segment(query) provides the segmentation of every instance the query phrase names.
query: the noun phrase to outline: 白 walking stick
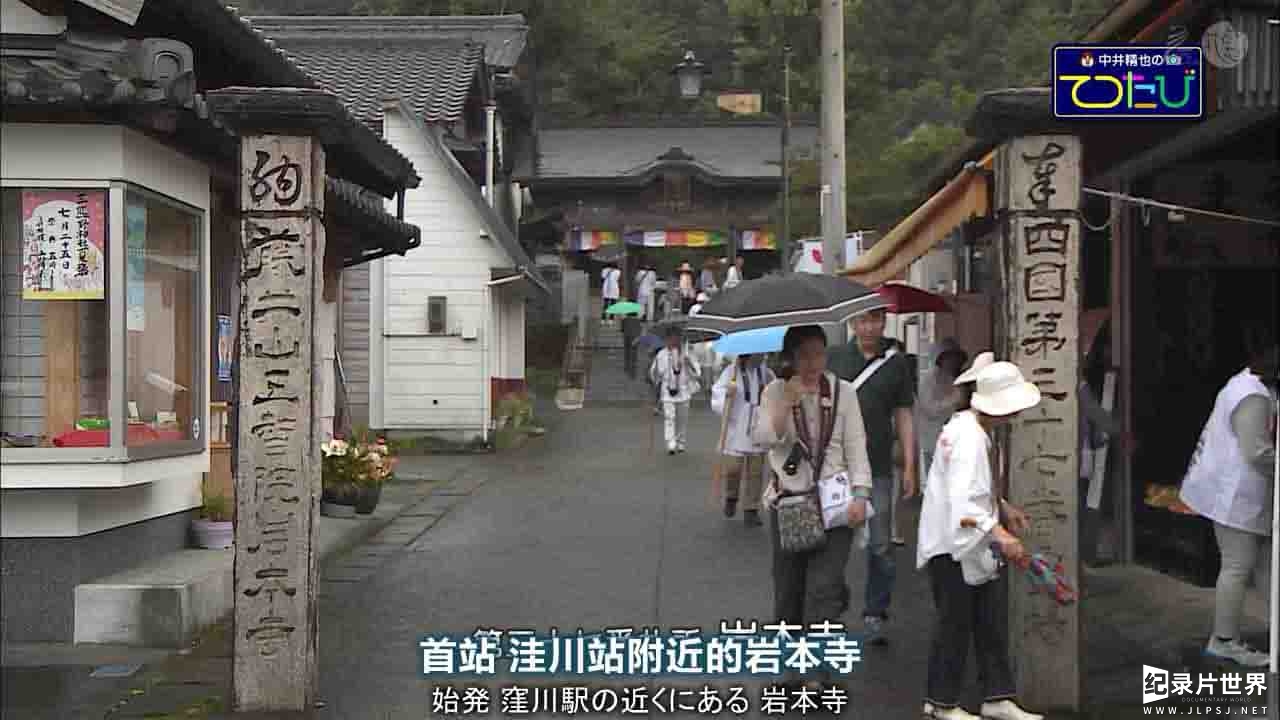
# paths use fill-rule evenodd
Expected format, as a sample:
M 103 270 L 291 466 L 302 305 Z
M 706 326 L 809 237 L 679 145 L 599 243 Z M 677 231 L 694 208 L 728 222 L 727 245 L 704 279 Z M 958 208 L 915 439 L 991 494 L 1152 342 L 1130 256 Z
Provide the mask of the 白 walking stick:
M 731 374 L 722 415 L 721 429 L 716 458 L 713 467 L 711 494 L 710 501 L 714 509 L 722 494 L 723 480 L 723 461 L 727 438 L 727 430 L 732 411 L 733 404 L 736 399 L 737 367 L 736 360 Z

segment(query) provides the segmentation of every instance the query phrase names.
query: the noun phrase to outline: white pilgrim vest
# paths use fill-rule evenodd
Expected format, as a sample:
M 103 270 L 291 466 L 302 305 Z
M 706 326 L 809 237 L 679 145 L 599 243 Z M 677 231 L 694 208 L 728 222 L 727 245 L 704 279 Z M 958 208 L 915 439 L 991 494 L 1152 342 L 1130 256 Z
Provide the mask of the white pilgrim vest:
M 1212 412 L 1203 430 L 1181 489 L 1181 499 L 1196 513 L 1222 525 L 1261 535 L 1270 535 L 1271 511 L 1270 479 L 1261 473 L 1245 459 L 1231 426 L 1231 415 L 1242 400 L 1251 395 L 1272 396 L 1259 377 L 1246 368 L 1230 379 L 1219 393 Z

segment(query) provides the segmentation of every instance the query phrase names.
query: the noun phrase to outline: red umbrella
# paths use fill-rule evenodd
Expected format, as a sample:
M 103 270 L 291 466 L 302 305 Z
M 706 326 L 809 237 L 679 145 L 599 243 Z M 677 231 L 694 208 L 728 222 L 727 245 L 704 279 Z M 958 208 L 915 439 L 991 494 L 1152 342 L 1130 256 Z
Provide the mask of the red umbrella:
M 952 309 L 948 302 L 941 296 L 899 281 L 888 281 L 875 290 L 891 303 L 889 311 L 897 313 L 931 312 L 940 313 L 950 313 Z
M 1091 350 L 1106 322 L 1110 320 L 1110 308 L 1087 309 L 1080 317 L 1080 333 L 1081 351 L 1086 353 Z

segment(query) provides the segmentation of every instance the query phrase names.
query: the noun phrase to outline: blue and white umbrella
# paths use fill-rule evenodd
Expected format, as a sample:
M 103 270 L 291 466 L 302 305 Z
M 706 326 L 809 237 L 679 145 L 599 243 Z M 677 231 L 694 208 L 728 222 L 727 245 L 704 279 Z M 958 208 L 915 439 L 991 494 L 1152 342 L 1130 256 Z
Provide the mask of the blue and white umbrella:
M 732 333 L 722 336 L 712 344 L 712 348 L 721 355 L 734 356 L 778 352 L 782 350 L 784 336 L 788 328 L 784 326 L 761 328 Z

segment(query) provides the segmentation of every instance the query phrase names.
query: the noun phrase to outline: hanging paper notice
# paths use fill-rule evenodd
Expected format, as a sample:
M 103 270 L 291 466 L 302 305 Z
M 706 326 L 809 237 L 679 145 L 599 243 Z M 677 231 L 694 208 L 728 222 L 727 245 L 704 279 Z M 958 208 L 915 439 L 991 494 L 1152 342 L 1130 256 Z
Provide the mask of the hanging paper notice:
M 105 228 L 106 192 L 100 190 L 40 191 L 22 192 L 22 206 L 24 231 L 23 280 L 23 298 L 27 300 L 101 300 L 105 298 L 106 233 Z
M 127 330 L 135 332 L 145 332 L 146 304 L 146 287 L 145 283 L 147 216 L 146 205 L 131 205 L 126 206 L 126 237 L 127 249 L 126 264 Z
M 221 382 L 232 382 L 232 366 L 234 335 L 231 316 L 217 315 L 217 379 Z

